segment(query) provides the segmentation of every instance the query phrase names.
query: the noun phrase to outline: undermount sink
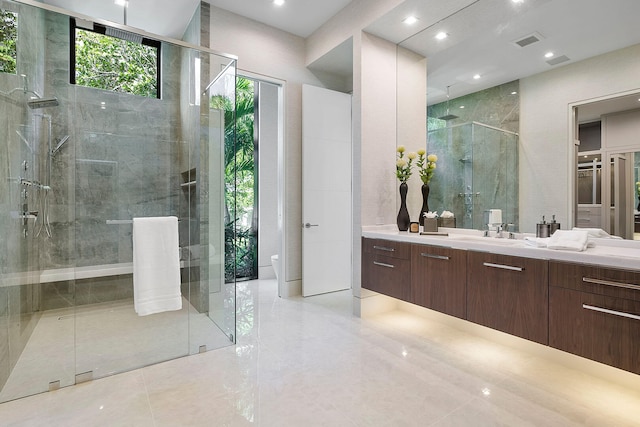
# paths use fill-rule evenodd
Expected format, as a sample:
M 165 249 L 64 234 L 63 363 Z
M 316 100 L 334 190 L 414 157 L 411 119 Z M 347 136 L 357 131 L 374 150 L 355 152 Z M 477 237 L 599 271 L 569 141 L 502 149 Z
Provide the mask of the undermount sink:
M 460 234 L 449 234 L 448 238 L 454 240 L 471 241 L 493 245 L 508 246 L 521 246 L 524 244 L 522 240 L 504 238 L 488 237 L 480 236 L 476 235 Z M 508 236 L 508 233 L 504 232 L 505 236 Z

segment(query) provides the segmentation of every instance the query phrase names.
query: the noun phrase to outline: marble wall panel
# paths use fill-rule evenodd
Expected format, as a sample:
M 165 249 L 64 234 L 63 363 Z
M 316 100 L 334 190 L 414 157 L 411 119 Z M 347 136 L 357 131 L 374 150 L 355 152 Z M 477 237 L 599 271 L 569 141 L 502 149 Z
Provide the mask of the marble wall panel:
M 503 221 L 517 225 L 519 221 L 518 204 L 518 137 L 509 132 L 519 132 L 519 111 L 518 82 L 516 81 L 479 92 L 450 100 L 449 105 L 445 102 L 428 107 L 428 152 L 437 154 L 439 158 L 436 172 L 430 186 L 429 208 L 440 212 L 445 209 L 454 212 L 457 219 L 457 226 L 464 228 L 485 229 L 484 210 L 498 208 L 503 210 Z M 446 121 L 436 119 L 446 114 L 448 106 L 450 113 L 460 117 Z M 505 132 L 472 123 L 477 122 L 501 129 Z

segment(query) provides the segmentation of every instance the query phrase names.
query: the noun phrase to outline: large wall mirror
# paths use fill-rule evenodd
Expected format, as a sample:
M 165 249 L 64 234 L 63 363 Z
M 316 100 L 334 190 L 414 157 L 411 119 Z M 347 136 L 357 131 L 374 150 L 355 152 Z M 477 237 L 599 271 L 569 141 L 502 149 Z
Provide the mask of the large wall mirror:
M 610 234 L 627 239 L 640 240 L 640 91 L 623 95 L 606 97 L 574 106 L 575 110 L 574 128 L 577 132 L 576 173 L 575 209 L 576 215 L 576 226 L 586 228 L 601 228 Z
M 594 67 L 579 64 L 637 45 L 640 40 L 633 17 L 640 16 L 640 2 L 633 0 L 614 0 L 605 5 L 599 0 L 453 0 L 448 2 L 407 0 L 364 30 L 427 58 L 427 104 L 430 109 L 440 104 L 439 116 L 458 116 L 444 122 L 452 134 L 465 123 L 476 121 L 496 127 L 506 135 L 519 134 L 518 173 L 507 181 L 517 188 L 517 208 L 508 222 L 514 220 L 522 232 L 533 232 L 540 215 L 557 213 L 564 229 L 577 225 L 578 167 L 579 161 L 568 136 L 574 123 L 566 107 L 574 101 L 602 99 L 639 89 L 636 67 L 620 79 L 621 63 L 601 65 L 616 76 L 596 83 L 589 73 L 596 73 Z M 603 213 L 603 203 L 612 203 L 608 199 L 592 201 L 607 220 L 600 227 L 617 235 L 623 229 L 609 224 L 609 209 Z M 594 170 L 579 172 L 585 176 L 590 173 L 598 175 L 619 169 L 600 157 Z M 516 87 L 507 92 L 500 92 L 496 102 L 487 102 L 487 93 L 511 83 Z M 599 192 L 608 186 L 602 195 L 609 197 L 612 180 L 608 176 L 595 184 Z M 471 206 L 476 191 L 450 191 L 462 195 L 461 200 Z M 459 169 L 458 176 L 464 176 L 469 166 L 461 155 L 454 163 Z M 627 207 L 632 206 L 632 183 L 627 183 L 625 192 Z M 466 228 L 484 227 L 472 219 L 457 224 Z M 636 160 L 620 160 L 635 175 Z M 508 95 L 519 97 L 519 101 L 510 110 L 505 107 L 510 101 Z M 476 103 L 470 104 L 457 101 L 476 94 Z M 553 84 L 543 82 L 549 71 L 555 72 Z M 402 22 L 411 15 L 417 18 L 413 27 Z M 618 153 L 634 153 L 640 150 L 630 146 Z M 468 119 L 470 109 L 483 120 Z M 625 222 L 636 214 L 628 211 Z M 619 210 L 621 199 L 612 209 Z M 553 173 L 540 172 L 547 167 Z M 634 237 L 625 231 L 625 238 Z

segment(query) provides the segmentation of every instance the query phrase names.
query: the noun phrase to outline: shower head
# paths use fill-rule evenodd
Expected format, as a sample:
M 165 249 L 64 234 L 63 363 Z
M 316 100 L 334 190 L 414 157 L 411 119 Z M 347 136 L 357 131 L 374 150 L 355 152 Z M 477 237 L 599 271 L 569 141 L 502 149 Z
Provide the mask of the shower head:
M 62 147 L 68 140 L 70 136 L 68 135 L 63 136 L 58 142 L 56 146 L 52 151 L 51 149 L 51 156 L 54 156 Z
M 453 114 L 446 114 L 446 115 L 438 117 L 438 119 L 447 121 L 459 118 L 460 117 Z
M 53 97 L 54 98 L 34 98 L 27 101 L 27 105 L 32 109 L 39 109 L 49 107 L 58 106 L 59 102 L 57 98 Z
M 459 118 L 459 117 L 453 114 L 450 114 L 449 109 L 449 102 L 450 98 L 449 91 L 450 86 L 447 86 L 446 90 L 447 94 L 447 111 L 446 115 L 438 117 L 438 119 L 447 121 Z
M 127 41 L 139 44 L 141 44 L 143 39 L 141 35 L 127 31 L 116 28 L 110 27 L 106 27 L 105 34 L 109 36 L 118 38 Z

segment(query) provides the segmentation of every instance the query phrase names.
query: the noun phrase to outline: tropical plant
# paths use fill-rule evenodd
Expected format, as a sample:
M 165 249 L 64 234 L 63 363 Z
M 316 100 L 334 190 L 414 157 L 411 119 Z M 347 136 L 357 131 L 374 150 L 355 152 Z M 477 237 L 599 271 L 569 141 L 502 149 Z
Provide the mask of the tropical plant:
M 17 13 L 0 9 L 0 72 L 16 74 L 17 52 L 17 31 L 18 17 Z
M 236 278 L 257 278 L 257 211 L 255 169 L 254 110 L 254 90 L 253 81 L 239 77 L 236 82 L 236 97 L 235 102 L 224 96 L 213 96 L 210 104 L 211 108 L 223 110 L 225 115 L 225 151 L 224 155 L 225 165 L 225 277 L 228 282 Z M 242 219 L 246 219 L 249 215 L 251 219 L 249 226 L 243 224 Z
M 158 73 L 157 69 L 158 53 L 155 47 L 140 44 L 86 30 L 76 29 L 75 50 L 75 82 L 79 85 L 155 98 L 157 94 L 158 84 Z

